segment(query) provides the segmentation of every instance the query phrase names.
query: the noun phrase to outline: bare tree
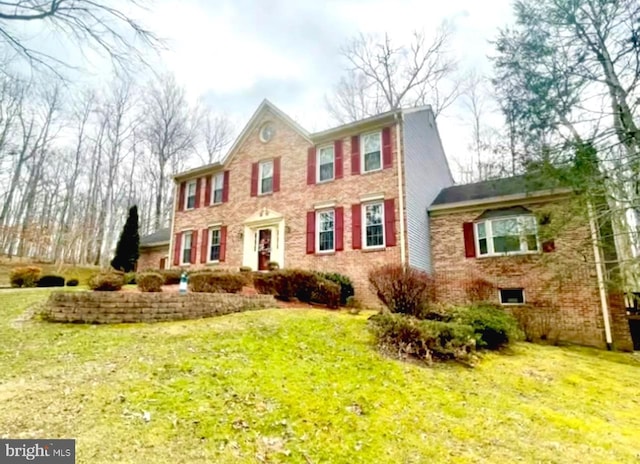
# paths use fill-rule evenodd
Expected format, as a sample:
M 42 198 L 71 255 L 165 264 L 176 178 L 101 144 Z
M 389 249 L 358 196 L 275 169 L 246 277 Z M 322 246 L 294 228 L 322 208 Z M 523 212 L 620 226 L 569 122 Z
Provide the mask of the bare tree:
M 60 59 L 30 47 L 25 39 L 25 24 L 38 23 L 38 27 L 45 27 L 65 35 L 81 47 L 86 46 L 109 56 L 114 64 L 122 66 L 136 62 L 144 62 L 142 47 L 157 47 L 162 45 L 162 41 L 152 32 L 127 14 L 125 10 L 144 9 L 144 0 L 123 0 L 122 9 L 118 9 L 110 2 L 100 2 L 92 0 L 16 0 L 0 2 L 0 35 L 4 44 L 16 54 L 27 61 L 30 66 L 36 68 L 45 68 L 60 76 L 60 65 L 66 64 Z
M 195 118 L 186 101 L 184 89 L 177 84 L 173 75 L 167 74 L 159 77 L 155 83 L 151 85 L 145 97 L 143 132 L 152 158 L 155 162 L 154 173 L 155 183 L 153 187 L 155 191 L 155 203 L 154 222 L 155 228 L 160 228 L 165 218 L 165 210 L 164 205 L 166 197 L 169 193 L 169 183 L 167 177 L 171 173 L 168 169 L 172 161 L 193 149 L 195 134 Z
M 224 149 L 229 146 L 233 139 L 233 128 L 228 118 L 223 115 L 215 115 L 208 109 L 202 123 L 203 136 L 207 155 L 206 159 L 200 158 L 203 163 L 210 164 L 219 159 Z
M 436 116 L 453 103 L 459 92 L 459 84 L 453 79 L 457 66 L 456 62 L 448 52 L 448 47 L 452 33 L 448 23 L 442 23 L 430 43 L 422 32 L 414 32 L 411 42 L 407 45 L 396 45 L 387 33 L 382 37 L 362 34 L 352 40 L 340 51 L 348 64 L 347 74 L 343 76 L 334 89 L 333 96 L 326 98 L 328 109 L 333 118 L 343 123 L 385 111 L 399 108 L 403 105 L 418 105 L 431 104 Z

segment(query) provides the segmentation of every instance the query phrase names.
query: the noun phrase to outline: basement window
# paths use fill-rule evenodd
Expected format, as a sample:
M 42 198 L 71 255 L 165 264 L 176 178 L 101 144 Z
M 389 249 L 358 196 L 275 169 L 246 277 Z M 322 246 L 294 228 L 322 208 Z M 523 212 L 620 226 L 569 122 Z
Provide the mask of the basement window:
M 525 303 L 524 290 L 521 288 L 507 288 L 505 289 L 499 289 L 500 299 L 501 304 L 506 305 L 521 305 Z

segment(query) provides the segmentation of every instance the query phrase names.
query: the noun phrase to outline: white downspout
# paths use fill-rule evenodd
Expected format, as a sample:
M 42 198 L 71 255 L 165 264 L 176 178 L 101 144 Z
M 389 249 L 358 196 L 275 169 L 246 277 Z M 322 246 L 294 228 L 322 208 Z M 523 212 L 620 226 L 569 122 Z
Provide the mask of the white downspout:
M 403 171 L 400 138 L 400 122 L 404 123 L 404 114 L 400 110 L 400 121 L 398 121 L 398 116 L 396 113 L 396 148 L 398 176 L 398 186 L 399 198 L 398 202 L 399 206 L 400 230 L 400 242 L 401 264 L 404 268 L 406 264 L 406 254 L 405 231 L 404 197 Z
M 179 199 L 178 183 L 174 180 L 174 199 L 172 211 L 171 215 L 171 219 L 169 227 L 170 231 L 169 230 L 170 237 L 168 255 L 168 260 L 169 264 L 168 269 L 175 267 L 174 260 L 174 230 L 175 214 L 177 207 L 177 203 Z
M 598 283 L 605 333 L 606 345 L 608 350 L 612 350 L 612 337 L 609 312 L 605 285 L 602 267 L 602 261 L 600 251 L 598 244 L 598 237 L 595 219 L 592 205 L 589 201 L 587 205 L 593 249 L 595 261 L 597 279 Z

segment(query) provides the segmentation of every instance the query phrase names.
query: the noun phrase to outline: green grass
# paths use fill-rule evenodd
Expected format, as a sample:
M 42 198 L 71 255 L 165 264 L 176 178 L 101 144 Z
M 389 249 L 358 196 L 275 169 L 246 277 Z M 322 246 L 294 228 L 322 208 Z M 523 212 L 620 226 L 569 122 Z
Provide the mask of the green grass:
M 564 348 L 519 344 L 508 354 L 487 354 L 474 370 L 453 364 L 427 368 L 384 358 L 371 348 L 365 314 L 357 316 L 320 310 L 266 310 L 195 321 L 142 325 L 97 326 L 15 322 L 26 308 L 45 298 L 48 289 L 0 292 L 0 437 L 76 437 L 78 463 L 253 463 L 257 462 L 328 463 L 575 463 L 638 462 L 640 419 L 640 363 L 637 356 L 582 348 Z
M 87 284 L 91 275 L 99 272 L 99 267 L 95 266 L 76 266 L 65 264 L 59 266 L 54 264 L 24 263 L 17 261 L 8 261 L 3 258 L 0 262 L 0 287 L 9 286 L 10 284 L 9 276 L 12 269 L 16 267 L 29 266 L 36 266 L 42 268 L 42 274 L 58 274 L 64 276 L 66 280 L 73 278 L 78 279 L 81 284 Z

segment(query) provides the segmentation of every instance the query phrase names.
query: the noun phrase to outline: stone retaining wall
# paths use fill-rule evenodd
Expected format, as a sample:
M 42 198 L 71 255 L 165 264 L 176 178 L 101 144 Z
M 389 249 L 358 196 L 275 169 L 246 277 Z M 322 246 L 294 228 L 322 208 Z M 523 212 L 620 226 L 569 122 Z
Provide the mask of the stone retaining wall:
M 96 292 L 69 292 L 59 291 L 51 294 L 44 311 L 44 315 L 47 320 L 57 322 L 106 323 L 155 322 L 203 318 L 276 306 L 272 295 L 249 295 L 205 293 L 190 293 L 184 294 L 172 293 Z

